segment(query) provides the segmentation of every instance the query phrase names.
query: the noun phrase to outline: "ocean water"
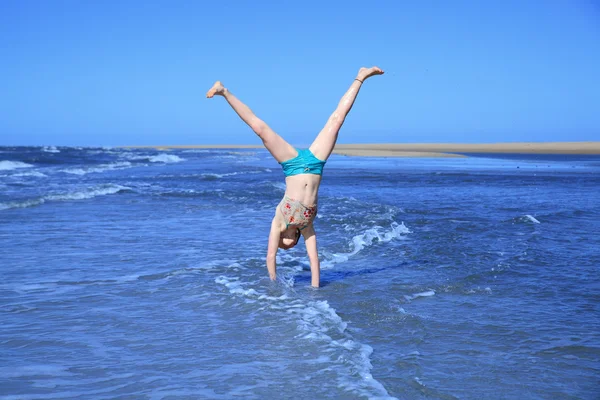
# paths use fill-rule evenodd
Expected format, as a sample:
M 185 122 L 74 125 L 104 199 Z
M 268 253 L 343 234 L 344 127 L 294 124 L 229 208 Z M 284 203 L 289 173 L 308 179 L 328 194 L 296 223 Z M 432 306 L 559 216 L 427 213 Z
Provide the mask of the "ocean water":
M 0 153 L 0 399 L 598 399 L 600 392 L 600 157 L 493 155 L 454 159 L 390 159 L 332 156 L 326 165 L 316 225 L 322 268 L 322 288 L 310 289 L 310 271 L 302 240 L 296 249 L 278 254 L 278 282 L 269 282 L 264 262 L 270 219 L 285 187 L 279 165 L 263 150 L 182 150 L 165 152 L 111 148 L 2 147 Z

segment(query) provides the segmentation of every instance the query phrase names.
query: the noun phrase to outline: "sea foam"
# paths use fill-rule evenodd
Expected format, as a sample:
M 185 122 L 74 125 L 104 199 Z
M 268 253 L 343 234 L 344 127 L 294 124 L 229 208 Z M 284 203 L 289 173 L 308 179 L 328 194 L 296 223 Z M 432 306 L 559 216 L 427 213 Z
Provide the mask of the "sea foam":
M 327 368 L 336 372 L 338 387 L 355 394 L 369 398 L 393 399 L 382 384 L 373 377 L 370 371 L 373 367 L 370 359 L 373 349 L 369 346 L 356 341 L 347 330 L 347 324 L 329 304 L 326 300 L 310 301 L 306 302 L 295 296 L 269 296 L 249 287 L 251 282 L 243 282 L 237 277 L 229 277 L 221 275 L 214 281 L 226 287 L 231 294 L 242 297 L 246 303 L 252 304 L 258 302 L 263 310 L 282 314 L 282 318 L 291 318 L 297 325 L 298 332 L 296 339 L 305 340 L 322 348 L 322 354 L 317 361 L 322 363 L 333 364 Z
M 430 297 L 435 295 L 435 291 L 433 290 L 428 290 L 426 291 L 417 293 L 410 295 L 405 295 L 404 298 L 408 301 L 414 300 L 414 299 L 422 297 Z
M 384 243 L 403 237 L 411 232 L 403 223 L 399 224 L 393 221 L 389 230 L 384 230 L 384 228 L 380 226 L 375 226 L 366 230 L 361 234 L 354 236 L 349 243 L 350 252 L 346 253 L 332 253 L 328 254 L 328 259 L 321 263 L 321 268 L 330 268 L 333 264 L 347 261 L 350 257 L 355 255 L 365 248 L 374 244 L 375 243 Z
M 112 184 L 106 184 L 95 187 L 91 187 L 82 190 L 58 194 L 54 194 L 48 195 L 34 199 L 30 199 L 12 202 L 0 203 L 0 210 L 4 210 L 14 208 L 25 208 L 40 205 L 48 201 L 64 201 L 89 199 L 94 197 L 118 193 L 122 191 L 130 189 L 130 188 L 124 186 Z
M 14 161 L 4 160 L 5 161 L 0 161 L 0 170 L 4 170 L 4 171 L 8 170 L 12 170 L 20 168 L 29 168 L 33 167 L 33 165 L 18 161 Z
M 43 173 L 36 171 L 32 171 L 31 172 L 27 172 L 17 173 L 10 176 L 14 177 L 47 177 L 47 175 Z
M 230 176 L 240 175 L 251 174 L 259 174 L 264 172 L 262 171 L 240 171 L 242 172 L 221 173 L 222 174 L 214 173 L 206 173 L 200 174 L 201 177 L 207 180 L 213 180 L 222 178 Z
M 143 160 L 154 163 L 176 163 L 181 162 L 187 160 L 183 158 L 176 155 L 163 153 L 156 155 L 135 155 L 122 153 L 120 156 L 133 161 L 143 161 Z
M 125 161 L 126 162 L 120 162 L 105 164 L 101 164 L 97 166 L 93 167 L 76 168 L 72 168 L 61 170 L 61 172 L 77 175 L 85 175 L 89 173 L 98 173 L 111 170 L 123 169 L 131 167 L 133 165 L 129 162 Z
M 62 194 L 50 195 L 44 197 L 45 200 L 55 201 L 60 200 L 82 200 L 105 195 L 114 194 L 130 188 L 119 185 L 108 184 L 98 187 L 91 187 L 84 190 L 66 193 Z
M 160 154 L 158 155 L 152 156 L 147 159 L 151 162 L 175 163 L 180 162 L 186 160 L 176 155 L 166 154 Z

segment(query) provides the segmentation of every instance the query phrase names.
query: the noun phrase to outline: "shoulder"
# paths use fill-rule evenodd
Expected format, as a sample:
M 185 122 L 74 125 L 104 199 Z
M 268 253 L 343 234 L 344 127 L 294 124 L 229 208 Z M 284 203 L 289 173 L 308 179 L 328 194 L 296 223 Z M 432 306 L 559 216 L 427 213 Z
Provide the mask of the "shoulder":
M 272 222 L 272 229 L 276 227 L 281 231 L 283 231 L 286 229 L 286 225 L 282 213 L 277 209 L 273 217 Z
M 312 222 L 300 231 L 302 235 L 305 239 L 309 237 L 317 235 L 314 229 L 313 223 Z

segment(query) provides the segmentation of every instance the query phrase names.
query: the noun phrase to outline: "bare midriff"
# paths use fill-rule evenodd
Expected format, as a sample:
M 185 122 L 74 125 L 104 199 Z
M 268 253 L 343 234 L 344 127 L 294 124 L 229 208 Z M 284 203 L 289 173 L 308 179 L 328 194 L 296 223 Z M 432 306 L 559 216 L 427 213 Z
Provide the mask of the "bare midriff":
M 287 177 L 286 180 L 286 190 L 285 194 L 289 197 L 300 202 L 305 205 L 310 206 L 317 204 L 318 200 L 318 191 L 321 181 L 322 176 L 314 174 L 300 174 Z

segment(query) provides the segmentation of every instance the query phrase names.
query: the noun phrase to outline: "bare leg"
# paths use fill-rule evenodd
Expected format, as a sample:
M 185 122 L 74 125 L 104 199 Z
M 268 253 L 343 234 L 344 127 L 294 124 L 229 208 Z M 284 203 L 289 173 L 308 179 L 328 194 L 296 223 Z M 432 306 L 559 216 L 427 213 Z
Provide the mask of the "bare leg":
M 361 87 L 363 82 L 370 77 L 376 75 L 380 75 L 384 73 L 379 67 L 372 67 L 370 68 L 361 68 L 358 73 L 357 77 L 340 101 L 336 109 L 327 122 L 325 126 L 311 145 L 310 150 L 318 159 L 325 160 L 329 157 L 336 143 L 339 131 L 343 124 L 347 115 L 350 111 Z
M 298 153 L 293 146 L 292 146 L 270 128 L 265 122 L 260 119 L 252 112 L 250 108 L 243 103 L 238 99 L 222 85 L 218 80 L 206 94 L 207 98 L 211 98 L 217 94 L 225 98 L 229 104 L 236 112 L 239 116 L 258 136 L 262 141 L 264 145 L 267 149 L 278 162 L 282 162 L 290 159 L 296 157 Z

